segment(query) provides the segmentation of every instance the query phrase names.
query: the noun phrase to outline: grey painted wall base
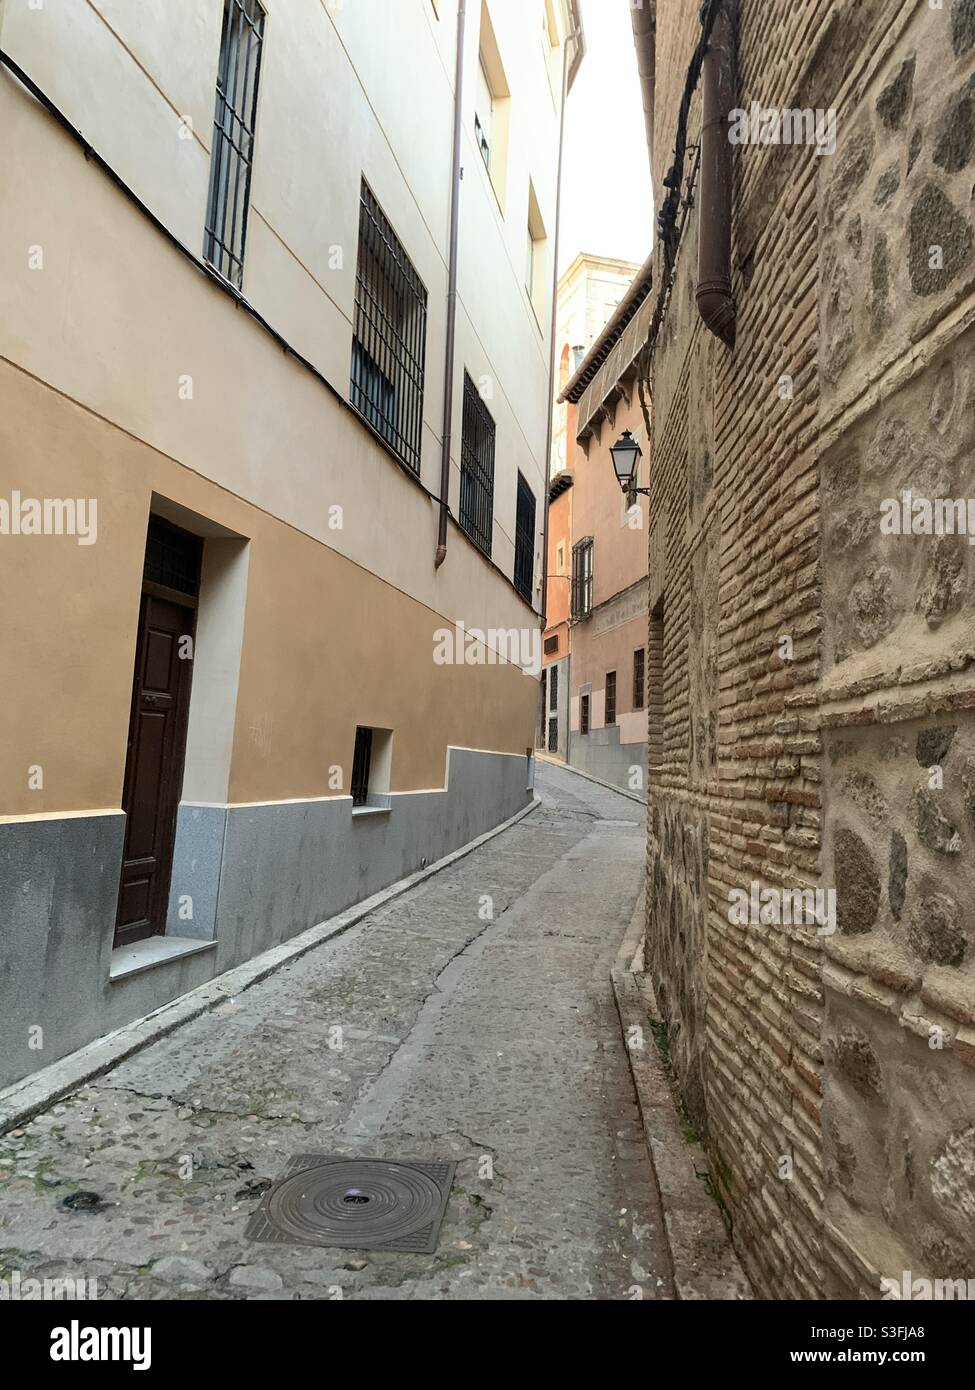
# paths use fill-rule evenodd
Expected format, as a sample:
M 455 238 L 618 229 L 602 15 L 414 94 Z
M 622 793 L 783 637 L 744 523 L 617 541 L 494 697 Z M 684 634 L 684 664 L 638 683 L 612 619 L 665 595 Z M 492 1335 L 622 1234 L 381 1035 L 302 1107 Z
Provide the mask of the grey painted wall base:
M 109 980 L 124 825 L 122 813 L 6 823 L 0 832 L 0 1087 L 35 1072 L 96 1038 L 138 1018 L 452 852 L 514 815 L 531 801 L 527 758 L 450 748 L 447 789 L 392 795 L 389 813 L 354 818 L 351 798 L 227 808 L 183 806 L 179 811 L 167 935 L 217 941 L 217 949 L 166 962 L 115 982 Z M 180 901 L 192 899 L 192 919 L 179 918 Z
M 619 740 L 620 732 L 618 725 L 593 730 L 583 737 L 577 730 L 570 733 L 568 764 L 598 779 L 625 790 L 638 790 L 645 796 L 647 781 L 647 742 L 622 744 Z M 641 767 L 642 781 L 640 789 L 630 786 L 631 769 L 636 766 Z

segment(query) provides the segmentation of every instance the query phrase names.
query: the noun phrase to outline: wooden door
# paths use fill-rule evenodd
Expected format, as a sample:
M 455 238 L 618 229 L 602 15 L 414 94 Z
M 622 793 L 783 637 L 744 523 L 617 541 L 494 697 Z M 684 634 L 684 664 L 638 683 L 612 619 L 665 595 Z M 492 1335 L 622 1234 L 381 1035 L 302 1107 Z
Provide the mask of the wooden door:
M 116 947 L 165 931 L 177 813 L 182 782 L 195 624 L 195 609 L 149 591 L 142 595 L 123 797 L 126 824 L 115 938 Z

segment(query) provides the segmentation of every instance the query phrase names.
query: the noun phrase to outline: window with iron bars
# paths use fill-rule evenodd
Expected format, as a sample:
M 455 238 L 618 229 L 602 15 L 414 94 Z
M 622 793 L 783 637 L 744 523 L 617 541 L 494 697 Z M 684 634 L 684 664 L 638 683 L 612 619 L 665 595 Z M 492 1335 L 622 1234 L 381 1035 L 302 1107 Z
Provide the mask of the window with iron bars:
M 364 179 L 361 188 L 360 217 L 350 395 L 351 403 L 408 467 L 418 474 L 420 467 L 427 311 L 427 291 Z
M 146 580 L 187 595 L 195 596 L 199 595 L 203 540 L 155 516 L 149 517 L 143 576 Z
M 517 484 L 514 582 L 516 590 L 530 604 L 533 600 L 536 500 L 529 485 L 519 470 Z
M 491 555 L 493 524 L 493 498 L 496 432 L 495 424 L 469 374 L 465 370 L 461 464 L 459 523 L 476 545 L 487 555 Z
M 590 731 L 590 700 L 591 698 L 589 694 L 583 694 L 580 698 L 580 731 L 581 735 L 588 735 Z
M 645 649 L 641 648 L 634 651 L 633 688 L 633 710 L 638 711 L 643 710 L 645 703 Z
M 548 751 L 553 753 L 558 752 L 558 717 L 551 717 L 548 722 Z
M 218 71 L 209 187 L 203 255 L 224 278 L 240 289 L 242 282 L 254 147 L 259 78 L 265 21 L 265 13 L 256 0 L 225 0 Z
M 559 671 L 557 665 L 550 668 L 550 711 L 556 711 L 558 707 L 558 681 Z
M 368 801 L 371 763 L 373 732 L 372 728 L 356 727 L 351 787 L 353 807 L 365 806 Z
M 588 616 L 592 612 L 593 589 L 593 537 L 588 537 L 578 542 L 573 546 L 572 557 L 572 589 L 571 602 L 573 619 L 580 619 Z
M 605 717 L 604 721 L 606 726 L 616 725 L 616 692 L 617 684 L 616 671 L 606 674 L 605 703 Z

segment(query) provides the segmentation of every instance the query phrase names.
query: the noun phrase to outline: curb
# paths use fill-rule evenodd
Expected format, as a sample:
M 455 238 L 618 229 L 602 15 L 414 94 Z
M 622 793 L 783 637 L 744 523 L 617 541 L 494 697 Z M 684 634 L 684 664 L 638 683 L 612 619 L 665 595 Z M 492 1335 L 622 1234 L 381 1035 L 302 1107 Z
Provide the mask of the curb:
M 660 1191 L 666 1237 L 670 1250 L 676 1294 L 680 1300 L 752 1300 L 752 1290 L 732 1247 L 719 1208 L 702 1181 L 709 1167 L 702 1146 L 685 1139 L 666 1068 L 647 1029 L 648 1018 L 657 1018 L 656 1003 L 648 982 L 639 981 L 630 966 L 642 951 L 644 898 L 642 892 L 610 975 L 626 1052 L 637 1096 L 647 1147 Z M 641 1046 L 629 1046 L 632 1027 L 640 1028 Z
M 622 796 L 635 801 L 645 807 L 648 803 L 646 798 L 630 791 L 621 788 L 615 784 L 609 783 L 558 759 L 553 758 L 535 749 L 536 760 L 551 766 L 565 770 Z
M 466 856 L 531 814 L 542 803 L 536 798 L 515 815 L 431 865 L 395 883 L 320 924 L 234 968 L 147 1015 L 88 1044 L 38 1072 L 0 1091 L 0 1135 L 26 1122 L 51 1105 L 163 1037 L 269 977 L 279 969 L 342 934 L 370 914 Z

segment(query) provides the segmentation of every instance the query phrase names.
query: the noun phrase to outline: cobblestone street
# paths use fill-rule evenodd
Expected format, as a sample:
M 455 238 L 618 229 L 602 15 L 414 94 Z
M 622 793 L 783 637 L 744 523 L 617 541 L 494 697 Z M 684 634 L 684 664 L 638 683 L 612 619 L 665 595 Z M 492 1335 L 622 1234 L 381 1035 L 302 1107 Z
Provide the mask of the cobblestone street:
M 609 969 L 636 904 L 644 853 L 642 810 L 638 803 L 549 765 L 538 771 L 539 806 L 529 816 L 335 939 L 151 1046 L 0 1141 L 0 1266 L 26 1277 L 97 1277 L 99 1298 L 667 1298 L 672 1289 L 655 1181 L 649 1164 L 609 979 Z M 295 1153 L 457 1161 L 454 1185 L 435 1255 L 362 1252 L 248 1242 L 243 1233 L 264 1189 Z M 101 1203 L 67 1211 L 61 1204 L 75 1192 L 96 1193 Z

